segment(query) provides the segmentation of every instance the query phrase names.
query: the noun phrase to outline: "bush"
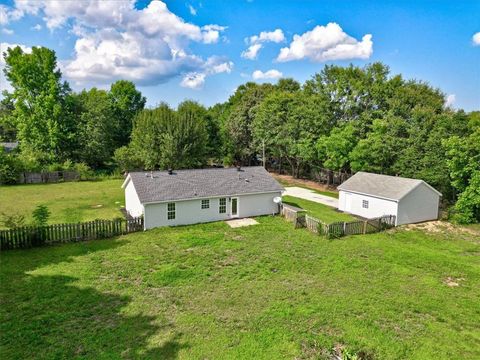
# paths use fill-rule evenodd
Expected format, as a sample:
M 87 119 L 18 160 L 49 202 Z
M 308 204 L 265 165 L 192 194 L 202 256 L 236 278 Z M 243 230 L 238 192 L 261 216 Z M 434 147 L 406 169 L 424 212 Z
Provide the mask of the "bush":
M 77 171 L 81 180 L 89 180 L 93 178 L 94 178 L 94 173 L 93 171 L 87 164 L 83 163 L 78 163 L 74 165 L 73 170 Z
M 33 225 L 38 226 L 46 226 L 50 215 L 50 211 L 49 211 L 47 206 L 45 205 L 38 205 L 32 213 L 33 221 Z
M 23 214 L 17 213 L 12 213 L 8 214 L 4 213 L 0 213 L 0 223 L 5 227 L 9 229 L 14 229 L 16 228 L 25 226 L 25 217 Z
M 20 172 L 24 171 L 24 165 L 21 159 L 15 152 L 9 153 L 5 152 L 4 148 L 0 146 L 0 184 L 14 184 L 17 182 Z
M 141 161 L 135 154 L 131 147 L 124 146 L 115 150 L 114 155 L 114 160 L 119 170 L 123 172 L 136 169 L 143 168 L 143 165 Z
M 477 223 L 480 222 L 480 171 L 476 171 L 471 178 L 467 187 L 461 194 L 455 206 L 455 213 L 452 218 L 457 222 L 463 224 Z

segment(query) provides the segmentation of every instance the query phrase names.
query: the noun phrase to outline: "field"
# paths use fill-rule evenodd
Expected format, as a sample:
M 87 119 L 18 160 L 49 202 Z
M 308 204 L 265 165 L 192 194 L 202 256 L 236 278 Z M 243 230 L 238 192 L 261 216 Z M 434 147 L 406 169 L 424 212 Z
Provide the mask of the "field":
M 105 180 L 103 181 L 75 182 L 52 184 L 41 184 L 6 186 L 0 186 L 0 213 L 17 213 L 25 215 L 27 223 L 31 221 L 31 213 L 37 205 L 43 204 L 47 206 L 51 213 L 49 223 L 66 223 L 86 221 L 97 219 L 111 219 L 122 216 L 120 208 L 124 203 L 124 194 L 121 188 L 122 180 Z
M 326 240 L 303 229 L 296 229 L 281 217 L 258 217 L 259 225 L 232 229 L 223 222 L 152 230 L 111 239 L 26 250 L 7 251 L 0 254 L 0 358 L 5 359 L 47 359 L 70 358 L 95 359 L 139 358 L 154 359 L 294 359 L 328 359 L 334 347 L 342 347 L 367 359 L 480 359 L 480 307 L 480 244 L 478 235 L 458 228 L 432 229 L 428 232 L 412 228 L 391 230 L 387 232 Z

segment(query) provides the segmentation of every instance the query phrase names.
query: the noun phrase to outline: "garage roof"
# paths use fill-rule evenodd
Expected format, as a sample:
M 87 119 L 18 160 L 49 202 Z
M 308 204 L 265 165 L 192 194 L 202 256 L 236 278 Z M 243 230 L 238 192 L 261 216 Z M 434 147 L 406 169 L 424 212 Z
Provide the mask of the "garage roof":
M 423 180 L 378 174 L 365 172 L 358 172 L 343 183 L 337 188 L 340 190 L 353 192 L 398 201 L 414 189 L 421 184 L 425 184 L 429 188 L 440 196 L 443 195 Z
M 129 181 L 132 181 L 141 203 L 151 203 L 168 201 L 173 200 L 180 200 L 221 196 L 229 196 L 247 194 L 283 191 L 284 189 L 263 167 L 259 166 L 253 167 L 244 167 L 239 170 L 236 168 L 219 168 L 176 170 L 170 174 L 166 171 L 142 172 L 130 172 L 122 187 L 125 187 Z

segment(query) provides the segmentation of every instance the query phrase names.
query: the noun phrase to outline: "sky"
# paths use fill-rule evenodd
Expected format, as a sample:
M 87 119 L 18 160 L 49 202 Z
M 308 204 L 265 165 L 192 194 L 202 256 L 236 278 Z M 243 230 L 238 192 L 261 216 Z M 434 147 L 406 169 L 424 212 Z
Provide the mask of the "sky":
M 114 80 L 125 79 L 133 81 L 146 97 L 149 107 L 165 101 L 173 106 L 186 99 L 193 99 L 207 106 L 226 101 L 239 85 L 248 81 L 273 82 L 282 77 L 291 77 L 303 83 L 328 64 L 364 66 L 379 60 L 390 67 L 392 75 L 400 73 L 407 79 L 423 80 L 446 94 L 447 106 L 468 111 L 480 110 L 480 1 L 400 1 L 374 1 L 194 0 L 182 1 L 136 0 L 0 0 L 0 46 L 3 53 L 9 46 L 20 45 L 27 52 L 34 46 L 44 46 L 55 50 L 63 76 L 75 91 L 95 87 L 107 89 Z M 9 86 L 2 74 L 0 78 L 0 88 L 8 90 Z M 0 69 L 5 65 L 2 57 Z

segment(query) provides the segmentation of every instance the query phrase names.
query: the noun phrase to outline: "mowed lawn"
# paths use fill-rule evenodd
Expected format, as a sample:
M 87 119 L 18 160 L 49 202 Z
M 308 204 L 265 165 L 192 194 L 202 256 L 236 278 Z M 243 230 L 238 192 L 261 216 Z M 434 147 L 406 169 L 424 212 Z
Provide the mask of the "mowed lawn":
M 1 254 L 0 358 L 5 359 L 135 359 L 327 359 L 333 346 L 342 346 L 369 359 L 480 359 L 480 245 L 477 236 L 460 232 L 433 233 L 396 229 L 383 233 L 326 240 L 301 229 L 294 230 L 291 224 L 278 217 L 258 217 L 259 225 L 232 229 L 222 222 L 181 227 L 157 229 L 112 239 L 17 251 L 6 251 Z
M 302 208 L 306 210 L 309 215 L 316 218 L 328 223 L 343 221 L 353 221 L 358 219 L 351 215 L 337 211 L 337 210 L 329 206 L 311 201 L 295 197 L 289 196 L 283 196 L 282 199 L 283 203 Z
M 0 213 L 17 213 L 25 215 L 27 223 L 31 221 L 31 214 L 37 205 L 43 204 L 47 206 L 51 213 L 49 223 L 68 223 L 86 221 L 97 219 L 110 219 L 121 216 L 120 207 L 124 205 L 124 192 L 121 188 L 122 179 L 111 180 L 80 182 L 72 182 L 53 184 L 40 184 L 5 186 L 0 186 Z

